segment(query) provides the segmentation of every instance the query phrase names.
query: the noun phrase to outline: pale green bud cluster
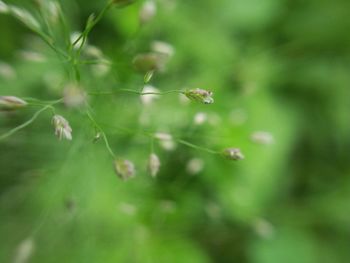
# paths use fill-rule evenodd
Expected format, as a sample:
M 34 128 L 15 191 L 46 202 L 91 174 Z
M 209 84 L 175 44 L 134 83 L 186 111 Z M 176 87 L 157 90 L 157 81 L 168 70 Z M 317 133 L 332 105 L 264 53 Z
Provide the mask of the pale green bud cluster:
M 196 88 L 198 89 L 189 90 L 185 91 L 184 94 L 186 97 L 193 101 L 199 102 L 205 104 L 210 104 L 214 103 L 214 99 L 212 97 L 213 93 L 210 91 L 202 89 L 200 89 Z

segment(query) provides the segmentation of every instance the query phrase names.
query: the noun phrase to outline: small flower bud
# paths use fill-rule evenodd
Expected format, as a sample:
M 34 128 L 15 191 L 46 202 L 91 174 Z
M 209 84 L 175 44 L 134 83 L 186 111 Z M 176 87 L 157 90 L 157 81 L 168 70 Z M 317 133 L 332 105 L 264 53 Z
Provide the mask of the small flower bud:
M 93 143 L 95 143 L 101 139 L 101 132 L 97 132 L 94 137 L 93 139 Z
M 76 44 L 72 47 L 77 50 L 83 45 L 85 47 L 87 44 L 87 40 L 84 42 L 83 38 L 81 36 L 82 33 L 77 31 L 70 33 L 70 38 L 71 44 Z
M 10 110 L 14 110 L 25 107 L 27 104 L 27 102 L 17 97 L 13 96 L 0 96 L 0 110 L 4 110 L 6 111 Z
M 152 153 L 149 158 L 148 168 L 149 172 L 150 173 L 152 177 L 154 177 L 158 174 L 159 170 L 161 164 L 159 158 L 156 154 Z
M 59 139 L 60 141 L 63 137 L 63 139 L 72 140 L 72 130 L 67 120 L 61 116 L 59 115 L 54 115 L 52 119 L 52 122 L 54 126 L 55 130 L 55 134 Z
M 215 101 L 214 100 L 212 97 L 213 93 L 210 91 L 205 90 L 201 89 L 196 89 L 192 90 L 188 90 L 183 93 L 187 96 L 186 97 L 193 101 L 195 101 L 206 104 L 211 104 Z
M 175 52 L 174 48 L 171 44 L 161 41 L 153 41 L 151 44 L 151 50 L 154 52 L 164 55 L 168 57 L 172 57 L 173 56 Z
M 245 158 L 240 149 L 238 148 L 226 148 L 228 149 L 224 149 L 222 153 L 223 157 L 224 157 L 229 160 L 243 160 Z
M 9 12 L 9 8 L 7 4 L 0 0 L 0 13 L 8 13 Z
M 13 14 L 14 18 L 15 17 L 24 24 L 31 29 L 36 31 L 41 30 L 41 28 L 40 24 L 31 13 L 26 10 L 15 6 L 11 6 L 9 11 Z
M 198 112 L 194 117 L 194 122 L 196 125 L 200 125 L 204 124 L 207 120 L 208 118 L 207 114 L 202 112 Z
M 160 132 L 158 132 L 154 134 L 154 138 L 158 139 L 161 147 L 165 150 L 170 151 L 174 150 L 176 147 L 177 146 L 171 134 Z
M 186 169 L 189 174 L 194 175 L 199 173 L 203 170 L 204 166 L 204 161 L 202 159 L 196 158 L 192 158 L 194 159 L 189 160 L 187 164 Z
M 36 249 L 36 244 L 32 237 L 29 237 L 24 240 L 20 242 L 16 249 L 15 257 L 14 258 L 13 262 L 20 263 L 30 262 L 33 255 Z
M 160 71 L 164 70 L 166 61 L 165 57 L 160 54 L 154 53 L 143 53 L 145 54 L 140 54 L 136 56 L 133 60 L 133 64 L 136 70 L 140 72 L 145 73 L 152 71 L 160 70 Z
M 146 95 L 141 95 L 140 98 L 143 105 L 148 106 L 152 104 L 155 100 L 159 98 L 159 95 L 153 94 L 150 94 Z M 150 85 L 145 85 L 143 89 L 143 93 L 155 93 L 160 91 L 154 87 Z
M 156 14 L 157 8 L 155 2 L 151 0 L 145 2 L 144 3 L 141 8 L 139 14 L 139 18 L 140 22 L 142 25 L 147 23 L 151 21 Z
M 83 51 L 84 58 L 88 60 L 92 60 L 96 61 L 94 64 L 90 65 L 91 70 L 93 74 L 97 77 L 102 77 L 109 73 L 110 72 L 112 63 L 103 53 L 100 49 L 95 46 L 91 45 L 86 45 L 85 49 Z
M 0 77 L 1 77 L 7 80 L 11 80 L 16 78 L 16 72 L 14 68 L 10 65 L 4 62 L 0 61 Z
M 53 24 L 57 24 L 57 23 L 59 20 L 60 14 L 61 16 L 62 10 L 60 4 L 58 1 L 49 1 L 47 4 L 48 13 L 50 18 L 50 20 Z
M 116 173 L 121 179 L 126 180 L 135 176 L 135 170 L 134 165 L 131 161 L 122 159 L 119 159 L 114 161 L 114 166 Z
M 63 101 L 66 107 L 71 108 L 76 108 L 82 106 L 83 106 L 86 101 L 87 96 L 85 91 L 82 88 L 75 84 L 71 83 L 67 85 L 66 86 L 63 93 Z
M 159 140 L 171 140 L 173 139 L 172 135 L 167 133 L 162 132 L 158 132 L 154 134 L 154 137 Z

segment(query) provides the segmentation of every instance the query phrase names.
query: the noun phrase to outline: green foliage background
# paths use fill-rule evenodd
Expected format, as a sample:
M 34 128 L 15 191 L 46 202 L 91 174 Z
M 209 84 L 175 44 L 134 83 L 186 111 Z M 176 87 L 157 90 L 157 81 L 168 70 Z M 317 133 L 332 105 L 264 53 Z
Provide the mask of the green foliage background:
M 127 94 L 90 98 L 90 102 L 117 155 L 132 160 L 137 168 L 137 177 L 123 183 L 114 173 L 112 160 L 102 142 L 92 143 L 94 131 L 83 110 L 74 110 L 59 106 L 56 111 L 68 119 L 73 129 L 73 142 L 59 141 L 54 136 L 49 113 L 42 114 L 35 123 L 0 143 L 0 262 L 15 262 L 24 240 L 31 240 L 34 247 L 28 262 L 186 262 L 323 263 L 348 262 L 350 255 L 350 143 L 349 102 L 350 66 L 349 1 L 301 0 L 195 0 L 191 1 L 157 0 L 157 15 L 147 25 L 139 26 L 140 1 L 124 8 L 110 10 L 89 36 L 89 43 L 98 47 L 114 62 L 111 72 L 105 77 L 94 76 L 89 65 L 81 69 L 81 85 L 89 91 L 116 90 L 120 88 L 141 89 L 144 77 L 133 70 L 131 61 L 136 54 L 147 51 L 152 40 L 171 42 L 176 51 L 165 72 L 156 74 L 150 83 L 162 91 L 197 87 L 213 90 L 215 101 L 213 105 L 181 104 L 176 94 L 163 96 L 150 107 L 143 107 L 138 96 Z M 0 59 L 14 67 L 17 76 L 10 78 L 0 77 L 0 94 L 53 100 L 62 96 L 62 83 L 70 81 L 69 69 L 50 49 L 19 22 L 8 15 L 0 14 Z M 198 145 L 215 149 L 232 146 L 241 148 L 246 158 L 239 162 L 229 162 L 215 155 L 178 145 L 175 151 L 167 152 L 156 144 L 155 150 L 162 162 L 160 174 L 153 180 L 145 170 L 150 149 L 150 140 L 142 135 L 142 130 L 168 132 Z M 73 32 L 82 30 L 89 15 L 103 9 L 105 1 L 61 0 L 61 4 Z M 10 115 L 0 114 L 0 130 L 1 134 L 29 119 L 35 109 L 29 108 Z M 276 140 L 271 146 L 251 143 L 250 135 L 259 130 L 271 132 Z M 186 169 L 187 162 L 194 157 L 204 160 L 204 168 L 198 175 L 190 175 Z M 34 50 L 47 58 L 44 62 L 27 61 L 19 55 L 21 50 Z M 214 124 L 194 125 L 193 118 L 197 112 L 205 112 L 215 120 Z M 10 2 L 36 13 L 34 0 Z M 140 122 L 140 115 L 150 119 L 146 124 Z M 130 133 L 117 127 L 125 127 L 134 131 Z

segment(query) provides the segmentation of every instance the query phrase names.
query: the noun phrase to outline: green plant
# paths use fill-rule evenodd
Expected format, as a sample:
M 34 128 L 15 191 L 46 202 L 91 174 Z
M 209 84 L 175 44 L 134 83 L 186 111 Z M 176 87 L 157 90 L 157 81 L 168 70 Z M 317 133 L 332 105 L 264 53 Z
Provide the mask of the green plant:
M 125 180 L 134 175 L 133 165 L 130 161 L 124 160 L 119 161 L 110 144 L 106 133 L 94 116 L 93 107 L 89 102 L 89 96 L 112 96 L 119 93 L 128 93 L 141 96 L 175 94 L 183 95 L 192 101 L 204 104 L 213 104 L 212 92 L 204 89 L 196 89 L 157 91 L 149 91 L 120 88 L 110 91 L 85 90 L 81 84 L 83 65 L 95 65 L 102 66 L 106 71 L 114 62 L 105 58 L 100 50 L 87 44 L 89 34 L 108 11 L 115 7 L 119 8 L 132 3 L 134 1 L 120 1 L 110 0 L 97 15 L 91 13 L 86 22 L 85 27 L 80 34 L 71 34 L 67 19 L 58 1 L 37 1 L 40 12 L 37 18 L 24 8 L 0 2 L 2 12 L 14 16 L 37 35 L 54 51 L 60 62 L 67 70 L 67 81 L 72 83 L 65 90 L 62 98 L 51 101 L 47 101 L 34 98 L 20 98 L 8 96 L 0 96 L 0 105 L 5 110 L 14 110 L 31 106 L 40 108 L 29 120 L 0 136 L 1 141 L 34 122 L 40 114 L 47 110 L 52 110 L 52 121 L 58 138 L 72 140 L 72 129 L 65 118 L 56 114 L 56 108 L 60 103 L 71 108 L 79 108 L 90 121 L 95 132 L 95 142 L 101 138 L 104 142 L 108 151 L 115 160 L 116 173 Z M 172 48 L 168 43 L 154 42 L 152 52 L 136 55 L 133 61 L 135 69 L 144 74 L 144 84 L 149 83 L 155 73 L 163 71 L 173 52 Z M 221 154 L 221 152 L 205 148 L 180 138 L 175 138 L 169 135 L 165 140 L 176 142 L 195 149 L 213 154 Z M 140 19 L 143 24 L 155 13 L 151 7 L 147 6 L 141 12 Z M 224 150 L 223 155 L 230 160 L 239 160 L 244 158 L 238 148 L 233 155 L 228 154 L 228 150 Z M 161 139 L 156 132 L 149 132 L 143 131 L 142 135 L 148 137 L 153 145 L 153 140 Z M 150 156 L 154 156 L 153 149 Z M 154 162 L 154 157 L 149 160 Z M 156 175 L 155 171 L 150 174 Z

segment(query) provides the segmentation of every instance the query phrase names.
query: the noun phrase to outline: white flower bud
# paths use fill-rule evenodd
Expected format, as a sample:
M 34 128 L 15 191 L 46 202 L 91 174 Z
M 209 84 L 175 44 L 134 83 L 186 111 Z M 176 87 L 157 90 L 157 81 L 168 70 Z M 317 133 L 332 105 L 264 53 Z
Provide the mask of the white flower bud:
M 199 112 L 195 114 L 194 118 L 194 122 L 196 125 L 200 125 L 204 124 L 207 120 L 207 118 L 208 118 L 206 113 L 200 112 Z
M 154 177 L 158 174 L 160 167 L 161 164 L 159 158 L 156 154 L 152 153 L 149 158 L 148 167 L 149 173 L 150 173 L 152 177 Z
M 211 104 L 215 101 L 214 100 L 212 97 L 213 93 L 210 91 L 209 91 L 202 89 L 196 89 L 192 90 L 188 90 L 183 93 L 191 100 L 206 104 Z
M 157 7 L 154 1 L 150 0 L 145 2 L 144 3 L 141 8 L 139 14 L 139 19 L 141 24 L 145 24 L 151 21 L 154 16 L 156 15 Z
M 16 72 L 14 68 L 11 65 L 4 62 L 0 62 L 0 77 L 3 77 L 5 79 L 10 80 L 15 78 L 16 76 Z
M 4 110 L 6 111 L 11 110 L 15 110 L 27 106 L 27 102 L 17 97 L 13 96 L 0 96 L 0 110 Z
M 8 13 L 9 12 L 9 8 L 7 4 L 0 0 L 0 13 Z
M 118 159 L 114 161 L 114 166 L 116 173 L 121 179 L 126 180 L 135 176 L 135 170 L 134 165 L 131 161 L 122 159 Z
M 165 69 L 165 65 L 167 61 L 167 58 L 163 55 L 156 53 L 142 53 L 144 54 L 139 54 L 134 58 L 132 63 L 133 63 L 135 69 L 140 72 L 142 73 L 146 73 L 152 71 L 162 71 Z
M 174 55 L 175 51 L 173 46 L 168 43 L 161 41 L 153 41 L 151 44 L 151 50 L 154 52 L 162 54 L 168 57 L 172 57 Z
M 73 48 L 77 50 L 79 49 L 81 45 L 84 45 L 84 48 L 87 44 L 87 39 L 85 43 L 83 43 L 83 38 L 79 36 L 81 36 L 81 32 L 74 31 L 76 32 L 71 33 L 70 38 L 71 44 L 75 43 L 76 41 L 76 43 Z
M 18 263 L 25 263 L 29 262 L 35 250 L 35 244 L 34 240 L 30 237 L 21 242 L 18 246 L 16 250 L 16 253 L 13 262 Z
M 60 141 L 63 137 L 63 139 L 72 140 L 72 130 L 67 120 L 61 116 L 59 115 L 54 115 L 52 121 L 53 124 L 55 129 L 55 134 L 59 139 Z
M 15 17 L 28 27 L 34 30 L 40 30 L 41 28 L 40 23 L 35 19 L 33 15 L 26 10 L 15 6 L 9 6 L 10 9 L 9 10 Z
M 76 108 L 82 106 L 86 101 L 87 96 L 85 91 L 82 88 L 75 84 L 71 83 L 67 85 L 66 86 L 63 93 L 63 101 L 65 105 L 66 106 L 70 108 Z
M 154 134 L 154 138 L 158 139 L 161 147 L 166 150 L 169 151 L 171 151 L 175 149 L 177 145 L 176 144 L 173 139 L 172 135 L 167 133 L 159 132 Z
M 174 140 L 162 140 L 159 142 L 161 147 L 165 150 L 168 151 L 172 151 L 176 149 L 177 145 Z
M 194 175 L 199 173 L 203 170 L 204 166 L 204 161 L 202 159 L 196 158 L 192 158 L 194 159 L 189 160 L 186 167 L 186 170 L 189 174 Z
M 240 149 L 238 148 L 228 148 L 223 150 L 222 154 L 226 159 L 231 160 L 243 160 L 245 158 Z
M 158 132 L 154 134 L 154 137 L 160 140 L 172 140 L 172 135 L 167 133 L 162 132 Z
M 153 94 L 149 94 L 147 95 L 140 95 L 141 102 L 146 106 L 147 106 L 151 105 L 154 101 L 155 100 L 159 98 L 159 95 Z M 143 93 L 154 92 L 159 92 L 159 90 L 150 85 L 145 85 L 143 89 Z

